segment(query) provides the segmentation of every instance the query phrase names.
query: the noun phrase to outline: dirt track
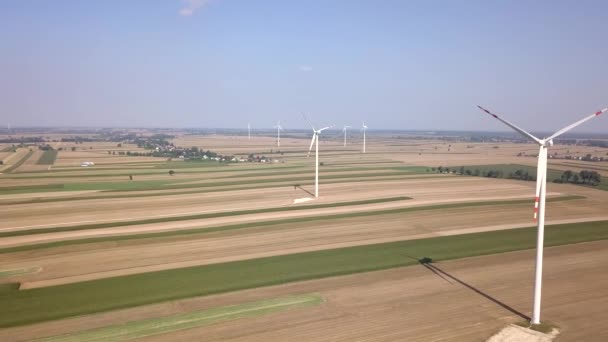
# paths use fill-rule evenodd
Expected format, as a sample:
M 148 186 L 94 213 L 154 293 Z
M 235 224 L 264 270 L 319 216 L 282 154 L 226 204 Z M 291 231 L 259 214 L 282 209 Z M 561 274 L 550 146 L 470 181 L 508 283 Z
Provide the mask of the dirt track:
M 417 266 L 310 281 L 140 307 L 17 328 L 0 330 L 0 341 L 17 341 L 148 318 L 290 294 L 320 292 L 327 302 L 318 307 L 253 318 L 242 319 L 150 338 L 145 341 L 175 341 L 194 340 L 217 341 L 329 341 L 482 341 L 509 323 L 523 320 L 517 312 L 525 316 L 530 314 L 534 260 L 534 251 L 524 251 L 444 262 L 435 265 L 448 275 L 439 275 L 422 266 Z M 602 323 L 608 321 L 608 272 L 608 241 L 546 248 L 543 308 L 543 318 L 560 326 L 562 333 L 557 341 L 604 341 L 608 339 L 608 326 Z

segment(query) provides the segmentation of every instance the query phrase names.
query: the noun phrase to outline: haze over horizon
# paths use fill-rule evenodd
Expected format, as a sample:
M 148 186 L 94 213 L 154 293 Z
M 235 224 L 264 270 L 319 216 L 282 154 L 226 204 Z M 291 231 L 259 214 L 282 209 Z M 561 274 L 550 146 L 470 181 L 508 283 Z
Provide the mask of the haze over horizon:
M 271 128 L 279 119 L 285 128 L 299 129 L 307 127 L 300 113 L 305 112 L 314 123 L 359 126 L 363 120 L 373 129 L 476 131 L 508 131 L 503 125 L 475 108 L 479 103 L 529 131 L 554 131 L 608 105 L 608 48 L 605 44 L 607 1 L 541 1 L 537 2 L 433 1 L 246 1 L 228 0 L 106 1 L 102 2 L 7 0 L 0 3 L 0 126 L 55 126 L 128 127 L 207 127 L 246 128 L 248 121 L 256 128 Z M 608 121 L 604 118 L 577 128 L 576 132 L 608 132 Z

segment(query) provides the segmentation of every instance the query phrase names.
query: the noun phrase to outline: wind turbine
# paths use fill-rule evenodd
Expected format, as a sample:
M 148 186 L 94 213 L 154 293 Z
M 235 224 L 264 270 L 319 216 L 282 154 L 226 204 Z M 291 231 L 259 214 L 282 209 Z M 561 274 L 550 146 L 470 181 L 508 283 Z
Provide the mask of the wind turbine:
M 351 126 L 345 126 L 343 127 L 344 139 L 344 146 L 343 144 L 344 148 L 346 146 L 346 142 L 347 128 L 351 128 Z
M 478 108 L 510 127 L 522 135 L 536 142 L 540 147 L 538 158 L 535 205 L 534 208 L 534 219 L 537 220 L 537 248 L 535 278 L 532 324 L 540 324 L 540 310 L 541 300 L 543 259 L 544 235 L 545 208 L 546 196 L 546 187 L 547 165 L 548 147 L 553 145 L 553 139 L 561 135 L 583 123 L 607 111 L 607 107 L 586 117 L 558 131 L 547 138 L 540 139 L 496 115 L 480 106 Z
M 319 136 L 321 132 L 332 127 L 333 126 L 328 126 L 317 130 L 303 114 L 304 118 L 308 123 L 311 127 L 313 131 L 313 135 L 309 149 L 308 156 L 309 157 L 312 150 L 313 144 L 316 144 L 315 159 L 316 159 L 315 178 L 315 198 L 318 198 L 319 193 L 318 188 L 319 163 L 319 147 L 318 143 Z
M 369 128 L 364 124 L 366 123 L 362 122 L 362 129 L 361 129 L 363 132 L 363 153 L 366 153 L 366 130 Z
M 252 139 L 251 138 L 251 129 L 250 124 L 249 122 L 247 126 L 248 130 L 248 140 Z
M 280 125 L 280 121 L 278 121 L 276 126 L 272 127 L 277 129 L 277 146 L 280 147 L 280 131 L 283 130 L 282 126 Z

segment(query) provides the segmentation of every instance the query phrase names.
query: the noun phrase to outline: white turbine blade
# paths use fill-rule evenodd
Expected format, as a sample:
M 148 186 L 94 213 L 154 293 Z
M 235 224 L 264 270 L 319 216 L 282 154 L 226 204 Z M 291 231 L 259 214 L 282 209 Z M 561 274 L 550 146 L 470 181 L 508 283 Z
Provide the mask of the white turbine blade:
M 589 120 L 600 115 L 605 112 L 608 111 L 608 108 L 605 108 L 592 114 L 568 126 L 558 131 L 548 138 L 546 140 L 548 141 L 561 135 L 572 129 Z
M 540 140 L 531 134 L 522 129 L 515 125 L 501 118 L 497 115 L 482 107 L 478 105 L 477 107 L 481 110 L 492 116 L 497 119 L 521 134 L 533 140 L 539 144 L 542 144 Z
M 306 122 L 310 125 L 314 132 L 315 131 L 316 131 L 313 124 L 311 123 L 305 115 L 306 114 L 302 114 L 302 115 Z
M 317 133 L 321 133 L 322 131 L 333 127 L 334 126 L 328 126 L 323 128 L 322 128 L 318 130 L 317 129 Z
M 315 130 L 315 133 L 313 135 L 309 149 L 308 153 L 308 157 L 309 157 L 313 146 L 315 141 L 316 134 L 317 134 Z

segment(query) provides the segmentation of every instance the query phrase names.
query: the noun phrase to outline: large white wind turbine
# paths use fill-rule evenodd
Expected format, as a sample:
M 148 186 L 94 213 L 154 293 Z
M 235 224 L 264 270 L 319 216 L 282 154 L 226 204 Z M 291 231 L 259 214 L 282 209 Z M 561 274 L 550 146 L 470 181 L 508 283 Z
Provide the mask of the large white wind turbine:
M 277 129 L 277 146 L 280 147 L 280 131 L 283 130 L 282 126 L 280 125 L 280 121 L 278 121 L 276 126 L 272 127 Z
M 540 312 L 542 281 L 543 256 L 544 236 L 545 204 L 546 200 L 546 187 L 547 167 L 548 147 L 553 145 L 553 139 L 561 135 L 583 123 L 607 111 L 607 107 L 586 117 L 558 131 L 547 138 L 540 139 L 494 114 L 488 110 L 478 106 L 483 111 L 497 119 L 513 129 L 522 135 L 536 142 L 540 147 L 538 158 L 535 205 L 534 210 L 534 219 L 537 220 L 537 248 L 535 278 L 534 293 L 533 314 L 531 324 L 540 324 Z
M 314 143 L 316 145 L 315 158 L 316 162 L 315 167 L 315 197 L 317 198 L 319 195 L 318 187 L 319 165 L 319 136 L 321 132 L 332 127 L 333 126 L 328 126 L 317 130 L 303 114 L 304 118 L 308 123 L 311 127 L 313 131 L 313 135 L 309 149 L 308 156 L 309 157 Z
M 363 153 L 366 153 L 366 130 L 369 128 L 364 124 L 366 123 L 362 122 L 362 126 L 361 130 L 363 131 Z
M 344 138 L 344 142 L 343 146 L 346 146 L 346 142 L 347 128 L 349 128 L 352 126 L 344 126 L 343 128 Z

